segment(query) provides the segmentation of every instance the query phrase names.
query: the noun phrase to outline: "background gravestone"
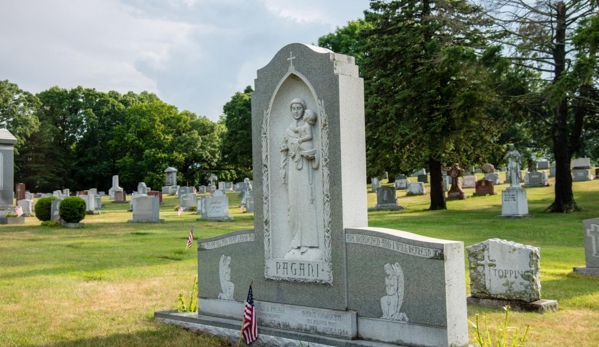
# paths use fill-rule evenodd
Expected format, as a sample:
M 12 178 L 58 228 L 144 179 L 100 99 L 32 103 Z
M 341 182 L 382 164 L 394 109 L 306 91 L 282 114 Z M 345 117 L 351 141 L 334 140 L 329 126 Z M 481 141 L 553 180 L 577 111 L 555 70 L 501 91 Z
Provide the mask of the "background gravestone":
M 474 197 L 475 196 L 496 195 L 495 191 L 494 190 L 494 184 L 492 181 L 486 180 L 480 180 L 476 182 Z
M 14 193 L 14 146 L 17 142 L 16 138 L 6 129 L 0 129 L 0 217 L 4 217 L 9 213 L 14 213 L 13 197 Z
M 133 216 L 131 220 L 127 221 L 131 223 L 133 222 L 144 223 L 161 223 L 165 220 L 159 218 L 159 204 L 158 197 L 154 196 L 140 195 L 134 199 L 135 203 L 133 205 Z
M 24 183 L 20 183 L 16 184 L 16 192 L 15 197 L 17 201 L 17 202 L 21 200 L 25 199 L 26 187 Z
M 592 219 L 583 220 L 583 230 L 584 244 L 586 267 L 575 267 L 574 271 L 582 274 L 595 276 L 599 276 L 599 218 Z
M 109 193 L 110 199 L 115 199 L 115 193 L 121 191 L 122 193 L 123 189 L 124 188 L 119 187 L 119 179 L 118 175 L 114 175 L 113 177 L 112 175 L 112 186 L 109 190 Z
M 462 188 L 475 188 L 476 180 L 476 176 L 472 175 L 466 175 L 462 177 Z
M 397 202 L 396 193 L 396 189 L 392 187 L 380 187 L 377 191 L 377 203 L 375 207 L 368 210 L 402 210 L 406 208 L 405 206 L 399 206 Z
M 373 177 L 371 180 L 371 190 L 372 192 L 376 192 L 381 186 L 381 182 L 380 181 L 377 177 Z
M 19 207 L 20 205 L 23 211 L 23 216 L 27 217 L 31 217 L 34 216 L 33 213 L 34 208 L 33 201 L 34 200 L 30 200 L 24 199 L 23 200 L 19 200 L 17 203 Z
M 229 216 L 229 202 L 228 198 L 225 193 L 221 190 L 215 190 L 213 197 L 203 197 L 201 205 L 201 209 L 197 210 L 201 213 L 201 218 L 197 220 L 227 221 L 231 221 L 234 219 Z
M 423 182 L 413 182 L 408 185 L 408 187 L 407 191 L 408 195 L 422 195 L 426 194 L 426 189 Z

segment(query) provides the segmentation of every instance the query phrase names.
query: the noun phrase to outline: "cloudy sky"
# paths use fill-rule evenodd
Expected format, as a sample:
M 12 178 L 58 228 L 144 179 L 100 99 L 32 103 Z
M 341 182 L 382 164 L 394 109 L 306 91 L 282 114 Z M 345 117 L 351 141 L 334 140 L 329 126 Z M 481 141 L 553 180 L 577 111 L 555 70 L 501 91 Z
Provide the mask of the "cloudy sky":
M 223 106 L 235 92 L 241 91 L 248 85 L 253 85 L 257 70 L 267 64 L 275 53 L 286 44 L 297 42 L 309 44 L 317 43 L 317 39 L 352 20 L 363 17 L 363 11 L 369 7 L 369 0 L 86 0 L 2 0 L 0 15 L 0 80 L 7 79 L 25 90 L 36 93 L 52 87 L 71 88 L 79 85 L 103 91 L 115 90 L 121 92 L 154 92 L 163 100 L 178 107 L 217 120 Z

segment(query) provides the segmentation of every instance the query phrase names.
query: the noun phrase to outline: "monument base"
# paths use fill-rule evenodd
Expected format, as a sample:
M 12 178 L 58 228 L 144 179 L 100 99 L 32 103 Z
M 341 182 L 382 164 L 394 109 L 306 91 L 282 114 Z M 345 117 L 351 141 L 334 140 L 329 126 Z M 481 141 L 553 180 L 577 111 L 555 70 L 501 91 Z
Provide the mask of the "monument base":
M 131 223 L 164 223 L 165 220 L 163 219 L 148 219 L 146 220 L 129 220 L 126 222 Z
M 495 217 L 498 218 L 515 219 L 528 218 L 533 218 L 534 216 L 527 214 L 525 215 L 500 215 Z
M 119 203 L 124 204 L 125 203 L 129 203 L 129 201 L 111 201 L 111 203 Z
M 533 312 L 540 313 L 553 312 L 558 310 L 558 304 L 556 300 L 548 300 L 542 299 L 531 302 L 527 302 L 516 300 L 496 299 L 478 298 L 467 295 L 467 301 L 468 305 L 473 305 L 491 308 L 500 309 L 508 305 L 512 311 Z
M 99 215 L 100 213 L 101 212 L 95 210 L 93 211 L 86 211 L 86 215 Z
M 386 211 L 403 210 L 408 208 L 406 206 L 396 205 L 384 206 L 386 205 L 378 206 L 378 205 L 373 208 L 370 208 L 367 210 L 372 211 Z
M 523 218 L 522 216 L 528 216 L 528 206 L 527 195 L 526 191 L 520 187 L 508 187 L 506 190 L 502 191 L 502 216 L 506 217 L 515 218 Z
M 497 193 L 493 192 L 495 193 L 473 193 L 472 197 L 477 197 L 489 195 L 489 196 L 493 195 L 497 195 Z
M 576 273 L 592 276 L 599 277 L 599 268 L 579 267 L 574 267 L 573 270 Z
M 20 216 L 22 217 L 8 217 L 0 218 L 0 224 L 23 224 L 25 223 L 25 219 L 24 216 Z
M 229 222 L 235 220 L 231 217 L 226 217 L 222 218 L 197 218 L 196 221 L 206 221 L 223 222 Z

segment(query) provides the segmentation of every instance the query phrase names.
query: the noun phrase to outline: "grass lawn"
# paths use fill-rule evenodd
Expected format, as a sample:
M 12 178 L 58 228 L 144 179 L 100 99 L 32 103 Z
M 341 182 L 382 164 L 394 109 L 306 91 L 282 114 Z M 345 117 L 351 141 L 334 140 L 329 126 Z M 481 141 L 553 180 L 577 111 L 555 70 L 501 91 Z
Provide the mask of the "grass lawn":
M 240 201 L 236 194 L 230 194 L 230 214 L 236 221 L 227 223 L 196 221 L 197 215 L 187 211 L 179 218 L 174 206 L 178 204 L 176 197 L 165 197 L 165 204 L 161 206 L 161 218 L 166 220 L 164 224 L 125 223 L 131 216 L 127 204 L 114 204 L 106 200 L 101 215 L 86 216 L 84 229 L 74 229 L 42 227 L 36 218 L 27 218 L 24 225 L 0 225 L 0 346 L 224 346 L 220 339 L 200 335 L 152 320 L 154 311 L 176 308 L 176 297 L 183 291 L 188 297 L 196 272 L 196 253 L 191 249 L 184 249 L 191 226 L 195 226 L 195 238 L 209 237 L 235 230 L 253 228 L 253 215 L 241 214 L 237 207 Z M 408 210 L 389 212 L 369 212 L 369 226 L 393 228 L 433 237 L 463 241 L 466 246 L 494 237 L 541 247 L 542 298 L 559 300 L 559 312 L 540 314 L 511 312 L 509 325 L 517 327 L 531 326 L 527 346 L 599 346 L 599 279 L 573 274 L 572 267 L 584 265 L 582 220 L 599 216 L 599 181 L 574 182 L 575 198 L 585 211 L 568 215 L 542 213 L 552 200 L 553 187 L 528 189 L 529 211 L 535 218 L 519 220 L 495 219 L 501 212 L 501 192 L 506 185 L 495 187 L 500 195 L 471 198 L 461 201 L 449 201 L 447 211 L 425 211 L 429 203 L 428 196 L 407 197 L 398 190 L 399 204 L 408 206 Z M 503 311 L 468 307 L 469 318 L 473 321 L 475 314 L 488 314 L 490 325 L 501 324 Z M 376 194 L 368 192 L 369 207 L 376 204 Z M 465 189 L 469 196 L 474 189 Z

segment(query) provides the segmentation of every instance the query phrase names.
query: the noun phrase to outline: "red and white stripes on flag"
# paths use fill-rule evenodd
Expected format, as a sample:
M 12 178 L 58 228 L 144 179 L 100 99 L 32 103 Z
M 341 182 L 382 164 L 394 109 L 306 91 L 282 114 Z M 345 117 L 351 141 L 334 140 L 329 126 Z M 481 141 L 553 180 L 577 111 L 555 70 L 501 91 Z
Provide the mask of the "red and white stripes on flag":
M 18 217 L 19 217 L 23 214 L 23 210 L 21 206 L 16 206 L 14 209 L 14 210 Z
M 178 210 L 178 216 L 182 216 L 181 215 L 183 212 L 184 211 L 182 207 L 180 206 Z
M 187 246 L 186 249 L 192 247 L 193 243 L 193 235 L 194 227 L 192 226 L 187 242 Z
M 257 324 L 256 313 L 254 306 L 254 302 L 252 289 L 252 285 L 250 284 L 248 295 L 245 306 L 243 321 L 242 335 L 245 343 L 247 346 L 258 338 Z

